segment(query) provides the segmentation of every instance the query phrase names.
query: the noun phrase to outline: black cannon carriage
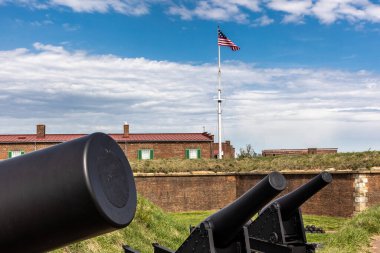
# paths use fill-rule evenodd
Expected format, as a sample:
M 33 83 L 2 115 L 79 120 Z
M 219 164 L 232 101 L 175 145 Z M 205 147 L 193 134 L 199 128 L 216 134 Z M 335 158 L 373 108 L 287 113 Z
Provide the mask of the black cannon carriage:
M 330 173 L 326 172 L 322 172 L 305 184 L 284 196 L 273 201 L 261 210 L 257 219 L 247 225 L 247 229 L 250 240 L 251 249 L 259 251 L 278 253 L 295 253 L 302 252 L 311 253 L 315 251 L 315 244 L 307 244 L 303 221 L 300 206 L 319 191 L 327 185 L 332 182 L 332 177 Z
M 227 253 L 250 252 L 247 235 L 243 229 L 246 223 L 263 207 L 286 187 L 286 181 L 282 174 L 274 172 L 268 175 L 257 184 L 233 202 L 207 218 L 192 230 L 190 235 L 176 251 L 173 251 L 155 243 L 153 245 L 155 253 L 186 253 L 191 252 L 206 253 L 210 252 L 217 253 Z M 124 249 L 126 253 L 134 253 L 138 252 L 125 245 Z
M 331 182 L 332 178 L 331 174 L 324 172 L 315 177 L 310 181 L 290 193 L 267 204 L 275 196 L 285 189 L 286 181 L 284 177 L 279 173 L 273 172 L 266 177 L 239 198 L 222 209 L 204 220 L 197 227 L 193 228 L 190 235 L 178 249 L 174 251 L 166 248 L 156 243 L 153 244 L 155 253 L 233 253 L 311 253 L 315 252 L 315 244 L 307 244 L 300 206 L 320 190 Z M 124 246 L 125 253 L 137 253 L 139 252 L 127 246 Z M 252 221 L 251 218 L 261 209 L 256 219 Z

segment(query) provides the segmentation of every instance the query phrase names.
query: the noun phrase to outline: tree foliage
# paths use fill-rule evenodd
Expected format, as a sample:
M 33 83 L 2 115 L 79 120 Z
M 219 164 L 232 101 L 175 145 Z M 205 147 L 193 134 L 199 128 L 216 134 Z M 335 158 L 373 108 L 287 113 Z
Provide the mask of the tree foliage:
M 257 156 L 257 154 L 252 147 L 251 144 L 247 144 L 245 148 L 240 148 L 240 152 L 237 157 L 239 159 L 248 158 L 252 158 Z

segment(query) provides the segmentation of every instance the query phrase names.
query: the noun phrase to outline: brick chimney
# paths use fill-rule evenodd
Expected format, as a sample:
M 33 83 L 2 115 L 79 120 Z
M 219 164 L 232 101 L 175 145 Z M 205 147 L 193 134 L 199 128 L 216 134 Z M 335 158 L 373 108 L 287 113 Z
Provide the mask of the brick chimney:
M 124 124 L 124 129 L 123 136 L 124 138 L 128 138 L 129 136 L 129 125 L 126 121 Z
M 46 127 L 44 124 L 38 124 L 36 127 L 36 134 L 37 138 L 43 138 L 45 137 L 45 133 Z

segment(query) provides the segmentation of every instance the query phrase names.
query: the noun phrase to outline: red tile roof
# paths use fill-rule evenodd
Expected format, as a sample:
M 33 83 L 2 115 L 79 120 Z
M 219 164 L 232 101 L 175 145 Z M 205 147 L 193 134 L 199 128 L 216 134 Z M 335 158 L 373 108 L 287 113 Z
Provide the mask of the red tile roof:
M 115 141 L 120 142 L 208 142 L 213 141 L 211 136 L 206 133 L 159 133 L 155 134 L 129 134 L 129 138 L 124 138 L 122 134 L 109 134 Z M 56 143 L 63 142 L 75 139 L 87 135 L 85 134 L 46 134 L 44 138 L 37 138 L 37 134 L 16 134 L 14 135 L 0 135 L 0 143 L 45 143 L 47 142 L 52 143 Z

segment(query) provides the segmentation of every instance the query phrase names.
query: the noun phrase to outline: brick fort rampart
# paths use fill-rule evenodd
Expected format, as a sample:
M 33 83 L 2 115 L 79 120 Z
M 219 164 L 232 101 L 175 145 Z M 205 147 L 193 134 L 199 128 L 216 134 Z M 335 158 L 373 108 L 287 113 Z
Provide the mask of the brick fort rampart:
M 267 172 L 253 173 L 225 173 L 203 172 L 194 172 L 190 173 L 173 173 L 169 174 L 159 173 L 135 173 L 137 192 L 165 210 L 175 212 L 182 211 L 205 210 L 219 209 L 231 202 L 253 186 L 268 174 Z M 348 217 L 369 207 L 380 203 L 380 170 L 369 170 L 367 171 L 337 171 L 331 172 L 333 177 L 333 182 L 327 186 L 302 205 L 302 212 L 308 214 Z M 295 189 L 308 181 L 320 172 L 300 171 L 295 172 L 281 172 L 287 180 L 287 187 L 280 196 L 285 194 Z

